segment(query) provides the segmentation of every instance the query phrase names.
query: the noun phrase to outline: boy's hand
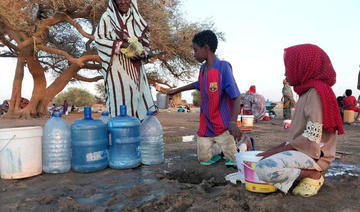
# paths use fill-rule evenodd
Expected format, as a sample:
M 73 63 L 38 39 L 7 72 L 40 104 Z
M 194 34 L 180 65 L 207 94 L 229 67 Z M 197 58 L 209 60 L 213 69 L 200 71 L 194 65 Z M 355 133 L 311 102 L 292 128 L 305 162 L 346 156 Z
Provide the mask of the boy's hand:
M 238 127 L 236 122 L 230 121 L 228 128 L 229 133 L 235 138 L 233 139 L 240 141 L 242 137 L 242 133 Z

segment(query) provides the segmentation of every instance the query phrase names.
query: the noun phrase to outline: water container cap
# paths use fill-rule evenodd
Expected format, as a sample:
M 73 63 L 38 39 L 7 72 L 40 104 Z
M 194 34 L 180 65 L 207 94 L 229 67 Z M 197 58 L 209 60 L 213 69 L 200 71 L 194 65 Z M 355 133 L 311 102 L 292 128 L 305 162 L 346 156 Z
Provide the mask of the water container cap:
M 122 116 L 127 116 L 127 110 L 126 105 L 120 105 L 120 116 L 121 116 L 124 117 Z
M 52 117 L 62 117 L 62 116 L 61 112 L 53 112 L 52 115 Z
M 84 120 L 92 120 L 91 113 L 91 107 L 84 107 Z
M 158 106 L 154 104 L 154 105 L 151 106 L 148 110 L 146 114 L 148 116 L 152 116 L 158 113 L 159 111 L 159 110 Z M 152 109 L 154 107 L 155 110 L 154 111 L 150 111 L 151 107 Z
M 153 116 L 155 112 L 156 111 L 149 111 L 145 114 L 148 116 Z
M 101 113 L 101 116 L 109 116 L 109 112 L 105 111 Z

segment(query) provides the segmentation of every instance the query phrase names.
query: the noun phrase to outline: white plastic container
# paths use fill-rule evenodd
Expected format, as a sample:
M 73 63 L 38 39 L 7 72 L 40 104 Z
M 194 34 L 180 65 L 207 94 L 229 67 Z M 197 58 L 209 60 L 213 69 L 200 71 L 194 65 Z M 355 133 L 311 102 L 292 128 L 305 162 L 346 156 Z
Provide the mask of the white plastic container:
M 253 127 L 254 125 L 254 115 L 242 115 L 242 123 L 243 127 Z
M 42 170 L 42 128 L 39 126 L 34 126 L 30 127 L 6 128 L 0 129 L 0 168 L 1 178 L 6 179 L 17 179 L 29 177 L 41 174 Z
M 239 152 L 235 154 L 236 161 L 238 172 L 240 179 L 241 182 L 244 183 L 245 183 L 244 169 L 243 158 L 244 152 Z
M 291 121 L 292 120 L 288 119 L 283 121 L 284 127 L 285 129 L 289 129 L 291 126 Z
M 158 119 L 154 116 L 154 112 L 147 112 L 147 116 L 141 124 L 140 130 L 141 142 L 140 148 L 141 150 L 141 162 L 146 165 L 152 165 L 159 164 L 164 162 L 164 151 L 163 134 L 163 130 L 161 124 Z
M 273 186 L 259 179 L 255 172 L 255 168 L 258 161 L 262 159 L 262 158 L 263 157 L 255 156 L 263 151 L 248 151 L 246 152 L 242 152 L 241 156 L 241 160 L 243 160 L 244 169 L 245 183 L 246 190 L 253 192 L 262 193 L 268 193 L 275 192 L 277 189 Z

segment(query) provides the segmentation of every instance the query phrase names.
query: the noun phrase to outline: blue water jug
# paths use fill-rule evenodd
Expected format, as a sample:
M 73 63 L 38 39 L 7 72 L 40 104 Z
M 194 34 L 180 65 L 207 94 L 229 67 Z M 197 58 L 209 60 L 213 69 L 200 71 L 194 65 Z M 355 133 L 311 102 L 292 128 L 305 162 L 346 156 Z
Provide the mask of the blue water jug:
M 71 167 L 71 141 L 70 128 L 61 116 L 62 114 L 59 112 L 53 112 L 51 117 L 46 123 L 44 127 L 43 132 L 42 153 L 43 157 L 42 161 L 43 171 L 47 173 L 64 173 L 69 171 Z
M 151 112 L 147 112 L 147 116 L 141 124 L 140 132 L 141 138 L 141 161 L 143 164 L 150 165 L 159 164 L 164 161 L 164 153 L 163 132 L 162 127 L 158 119 L 154 115 L 155 112 Z
M 120 116 L 110 119 L 108 123 L 108 129 L 110 133 L 112 141 L 111 141 L 109 166 L 115 169 L 124 169 L 137 167 L 141 164 L 140 145 L 140 122 L 136 117 L 127 116 L 126 106 L 121 104 L 120 109 Z
M 101 170 L 107 167 L 108 163 L 108 138 L 107 134 L 106 125 L 100 120 L 93 120 L 91 116 L 91 107 L 84 107 L 84 119 L 75 121 L 71 126 L 72 150 L 72 170 L 80 172 L 92 172 L 96 171 Z
M 104 110 L 101 114 L 101 117 L 100 115 L 99 120 L 103 121 L 106 125 L 107 127 L 107 124 L 110 119 L 109 112 L 105 111 Z M 111 136 L 109 136 L 108 143 L 109 141 L 109 145 L 111 145 Z

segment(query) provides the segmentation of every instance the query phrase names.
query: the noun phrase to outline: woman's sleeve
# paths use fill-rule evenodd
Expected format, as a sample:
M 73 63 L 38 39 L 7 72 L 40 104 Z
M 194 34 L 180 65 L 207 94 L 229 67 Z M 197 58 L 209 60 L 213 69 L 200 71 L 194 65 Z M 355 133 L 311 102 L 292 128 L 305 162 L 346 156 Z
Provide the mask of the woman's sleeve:
M 318 94 L 315 89 L 312 89 L 310 94 L 306 97 L 306 103 L 304 109 L 304 115 L 306 123 L 303 133 L 297 137 L 290 141 L 291 145 L 297 150 L 302 152 L 315 159 L 319 159 L 321 155 L 320 152 L 320 144 L 322 136 L 323 123 L 322 112 L 322 106 L 320 98 Z M 297 120 L 292 120 L 295 121 Z
M 151 49 L 150 47 L 150 43 L 149 39 L 150 35 L 149 27 L 147 26 L 146 26 L 143 31 L 142 34 L 141 38 L 139 42 L 143 45 L 144 50 L 149 53 Z
M 111 58 L 115 47 L 116 42 L 116 36 L 114 36 L 112 32 L 115 30 L 109 30 L 113 28 L 112 27 L 109 20 L 109 16 L 103 15 L 96 30 L 94 35 L 95 39 L 96 47 L 97 45 L 98 54 L 102 60 L 103 61 L 109 62 L 109 58 Z

